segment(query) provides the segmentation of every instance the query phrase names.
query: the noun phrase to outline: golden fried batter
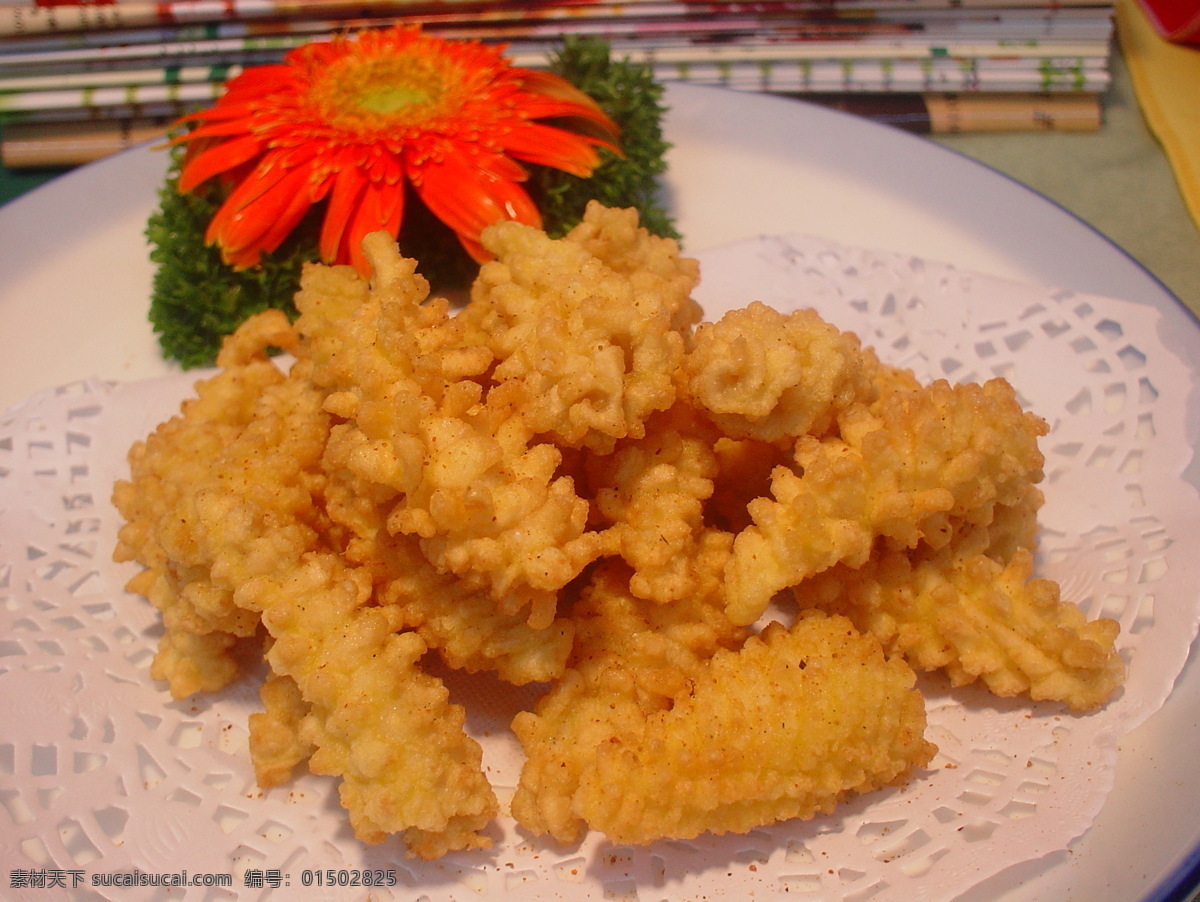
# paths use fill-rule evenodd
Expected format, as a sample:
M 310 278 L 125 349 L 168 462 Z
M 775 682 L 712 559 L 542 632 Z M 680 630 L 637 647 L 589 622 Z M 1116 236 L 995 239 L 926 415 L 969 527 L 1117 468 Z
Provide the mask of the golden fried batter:
M 393 832 L 403 832 L 410 854 L 432 859 L 454 849 L 489 847 L 491 840 L 479 833 L 495 815 L 498 803 L 481 769 L 482 749 L 463 731 L 464 709 L 449 702 L 444 684 L 416 667 L 427 646 L 414 631 L 399 631 L 399 609 L 371 604 L 371 575 L 361 568 L 349 568 L 335 554 L 310 554 L 284 577 L 261 574 L 238 588 L 239 604 L 259 612 L 273 640 L 265 657 L 275 673 L 293 679 L 310 708 L 299 728 L 299 740 L 313 748 L 308 767 L 315 773 L 341 777 L 340 795 L 358 839 L 377 843 Z
M 914 547 L 921 541 L 938 548 L 949 539 L 953 519 L 987 525 L 996 505 L 1018 502 L 1028 485 L 1041 480 L 1043 459 L 1036 440 L 1047 431 L 1043 420 L 1022 410 L 1008 382 L 996 379 L 983 384 L 951 385 L 943 380 L 916 391 L 899 391 L 883 396 L 876 406 L 854 406 L 838 417 L 838 438 L 799 437 L 794 450 L 795 469 L 779 467 L 772 473 L 772 497 L 753 500 L 747 507 L 754 523 L 738 534 L 727 573 L 730 615 L 736 622 L 749 623 L 760 617 L 775 593 L 840 562 L 852 567 L 864 565 L 880 537 L 900 547 Z
M 1028 549 L 1018 549 L 1006 563 L 978 550 L 978 541 L 965 541 L 934 550 L 884 552 L 860 568 L 835 568 L 793 589 L 801 604 L 841 613 L 881 641 L 890 654 L 902 655 L 920 670 L 943 670 L 957 687 L 981 679 L 994 694 L 1005 697 L 1027 694 L 1031 699 L 1060 701 L 1076 711 L 1089 711 L 1105 703 L 1124 680 L 1124 666 L 1113 644 L 1120 629 L 1116 621 L 1104 618 L 1089 621 L 1079 607 L 1061 600 L 1058 585 L 1050 580 L 1033 578 L 1033 556 Z
M 690 324 L 694 304 L 689 295 L 699 275 L 695 261 L 680 257 L 674 240 L 654 238 L 631 226 L 630 211 L 614 211 L 591 203 L 580 226 L 562 241 L 553 241 L 542 232 L 511 221 L 486 229 L 482 241 L 498 258 L 483 266 L 462 316 L 490 336 L 489 346 L 499 361 L 493 378 L 511 385 L 530 430 L 561 445 L 608 453 L 618 439 L 643 437 L 648 416 L 673 405 L 686 342 L 681 324 Z
M 702 319 L 702 310 L 691 294 L 700 279 L 699 264 L 695 259 L 681 256 L 676 241 L 652 236 L 640 227 L 636 210 L 607 208 L 594 200 L 588 204 L 581 222 L 568 233 L 565 240 L 579 245 L 614 272 L 630 280 L 639 314 L 657 316 L 659 311 L 666 310 L 672 329 L 685 333 Z
M 772 442 L 793 440 L 800 435 L 824 435 L 834 424 L 837 414 L 852 404 L 871 402 L 875 393 L 873 381 L 878 364 L 873 353 L 862 348 L 856 335 L 838 330 L 809 308 L 784 314 L 758 301 L 731 311 L 714 323 L 701 325 L 696 331 L 695 344 L 686 361 L 690 393 L 727 436 Z
M 594 500 L 594 514 L 605 529 L 606 545 L 633 567 L 632 590 L 639 597 L 662 602 L 677 601 L 696 593 L 699 574 L 694 560 L 711 528 L 706 519 L 706 502 L 712 494 L 718 467 L 713 445 L 720 434 L 681 401 L 669 410 L 649 420 L 650 430 L 644 438 L 622 442 L 612 454 L 588 458 L 588 487 Z
M 262 351 L 267 345 L 294 346 L 297 338 L 281 312 L 270 311 L 247 321 L 221 352 L 222 372 L 197 384 L 197 396 L 185 402 L 179 415 L 161 424 L 145 441 L 136 443 L 129 452 L 130 479 L 115 483 L 112 502 L 124 519 L 113 558 L 118 561 L 136 561 L 144 567 L 128 584 L 129 590 L 146 596 L 161 612 L 165 630 L 151 671 L 155 679 L 166 681 L 174 698 L 185 698 L 197 692 L 217 690 L 236 677 L 239 668 L 233 653 L 237 639 L 254 635 L 258 618 L 233 603 L 231 582 L 211 578 L 215 551 L 198 536 L 192 512 L 199 506 L 220 504 L 215 469 L 262 413 L 264 395 L 282 390 L 285 378 Z M 214 486 L 214 491 L 201 498 L 201 485 Z M 279 448 L 281 462 L 292 447 Z
M 830 811 L 845 796 L 900 782 L 932 759 L 913 668 L 944 670 L 955 685 L 978 680 L 999 695 L 1025 694 L 1089 711 L 1109 698 L 1123 679 L 1113 621 L 1090 621 L 1033 571 L 1045 423 L 1021 407 L 1007 382 L 924 385 L 808 310 L 784 315 L 758 303 L 698 327 L 697 263 L 638 226 L 636 214 L 590 205 L 582 223 L 560 241 L 519 223 L 497 223 L 482 238 L 493 254 L 457 315 L 382 232 L 363 242 L 371 280 L 349 267 L 305 268 L 294 325 L 274 310 L 249 320 L 224 344 L 217 375 L 198 383 L 196 397 L 129 453 L 130 478 L 115 485 L 113 499 L 124 520 L 114 557 L 144 567 L 128 584 L 161 611 L 164 632 L 150 672 L 177 698 L 226 686 L 252 651 L 269 666 L 250 725 L 250 752 L 260 786 L 280 786 L 300 767 L 335 777 L 356 836 L 369 843 L 399 834 L 416 857 L 483 848 L 499 803 L 481 768 L 482 752 L 441 680 L 423 667 L 427 655 L 464 674 L 486 671 L 514 684 L 545 684 L 535 708 L 515 715 L 511 729 L 527 754 L 510 810 L 523 829 L 569 843 L 591 828 L 625 844 L 734 831 Z M 794 626 L 753 627 L 787 588 L 802 610 Z M 268 347 L 292 354 L 286 371 L 267 358 Z
M 248 719 L 249 732 L 249 749 L 258 785 L 264 789 L 289 782 L 297 765 L 308 760 L 314 748 L 300 737 L 304 718 L 312 711 L 292 677 L 271 674 L 265 680 L 259 692 L 264 711 L 251 714 Z
M 858 633 L 847 619 L 816 614 L 803 617 L 791 631 L 776 622 L 735 650 L 720 650 L 696 669 L 687 689 L 656 708 L 639 702 L 632 688 L 635 668 L 612 659 L 596 673 L 563 681 L 539 707 L 536 715 L 521 715 L 514 725 L 530 760 L 513 811 L 526 828 L 570 841 L 585 824 L 617 842 L 643 844 L 664 838 L 689 839 L 703 832 L 743 832 L 784 819 L 807 818 L 830 811 L 847 795 L 905 781 L 913 769 L 927 765 L 936 749 L 924 739 L 925 709 L 911 670 L 898 659 L 886 660 L 877 642 Z

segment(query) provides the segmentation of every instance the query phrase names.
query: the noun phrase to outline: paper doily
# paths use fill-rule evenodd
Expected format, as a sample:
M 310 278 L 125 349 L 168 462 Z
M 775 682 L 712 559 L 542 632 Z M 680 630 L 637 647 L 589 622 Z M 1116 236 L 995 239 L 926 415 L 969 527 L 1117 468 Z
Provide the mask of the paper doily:
M 809 306 L 925 379 L 977 380 L 1005 375 L 1030 407 L 1053 425 L 1042 446 L 1047 456 L 1041 568 L 1092 616 L 1116 617 L 1130 674 L 1122 693 L 1102 710 L 1085 717 L 925 681 L 931 737 L 941 749 L 930 770 L 905 787 L 853 799 L 831 816 L 729 836 L 627 849 L 595 835 L 567 850 L 528 838 L 506 817 L 495 824 L 493 852 L 453 854 L 433 864 L 408 860 L 399 841 L 364 847 L 351 835 L 332 780 L 309 776 L 270 792 L 257 790 L 246 750 L 246 716 L 257 707 L 256 684 L 242 685 L 203 699 L 175 703 L 147 674 L 158 631 L 156 611 L 121 588 L 130 571 L 109 562 L 119 520 L 108 499 L 128 446 L 176 410 L 196 374 L 122 385 L 87 382 L 40 394 L 0 421 L 0 791 L 0 851 L 7 866 L 6 900 L 177 899 L 198 902 L 283 896 L 300 900 L 621 899 L 649 901 L 706 899 L 907 902 L 952 898 L 1003 869 L 1065 848 L 1091 824 L 1111 787 L 1119 737 L 1161 707 L 1186 659 L 1200 619 L 1196 561 L 1180 540 L 1200 523 L 1196 490 L 1180 476 L 1193 454 L 1183 429 L 1189 390 L 1186 367 L 1161 345 L 1152 308 L 972 275 L 938 263 L 853 248 L 803 236 L 745 241 L 704 254 L 699 299 L 710 317 L 757 299 L 782 308 Z M 506 723 L 531 695 L 494 685 L 452 683 L 503 803 L 515 782 L 520 754 Z

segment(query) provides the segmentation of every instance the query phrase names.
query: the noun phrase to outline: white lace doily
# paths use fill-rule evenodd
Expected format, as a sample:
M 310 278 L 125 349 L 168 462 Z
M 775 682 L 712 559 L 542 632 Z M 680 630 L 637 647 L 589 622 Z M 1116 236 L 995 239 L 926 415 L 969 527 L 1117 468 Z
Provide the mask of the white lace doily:
M 491 853 L 457 853 L 432 864 L 408 860 L 399 841 L 368 847 L 354 841 L 330 779 L 309 776 L 265 793 L 256 788 L 246 749 L 246 717 L 258 705 L 253 681 L 208 698 L 176 703 L 146 673 L 157 636 L 157 612 L 121 588 L 130 571 L 109 562 L 118 521 L 108 499 L 129 445 L 175 411 L 197 375 L 121 385 L 85 382 L 38 395 L 0 421 L 0 842 L 5 867 L 0 897 L 19 900 L 159 899 L 208 900 L 284 898 L 301 900 L 622 899 L 637 900 L 780 899 L 840 902 L 949 899 L 1010 866 L 1064 849 L 1092 823 L 1111 785 L 1119 737 L 1161 707 L 1185 661 L 1200 618 L 1195 557 L 1181 540 L 1200 524 L 1197 493 L 1180 475 L 1193 454 L 1184 434 L 1188 371 L 1155 336 L 1157 315 L 1151 308 L 970 275 L 939 264 L 794 237 L 746 241 L 702 255 L 701 301 L 711 317 L 758 299 L 782 308 L 809 306 L 924 378 L 976 380 L 1002 374 L 1053 428 L 1042 444 L 1048 459 L 1041 568 L 1091 615 L 1117 618 L 1130 675 L 1122 693 L 1101 711 L 1080 718 L 1055 706 L 996 700 L 979 691 L 948 691 L 927 680 L 931 737 L 942 749 L 930 769 L 904 788 L 853 799 L 832 816 L 724 837 L 630 849 L 593 837 L 568 850 L 528 839 L 501 817 Z M 472 711 L 467 725 L 485 746 L 485 765 L 504 802 L 515 781 L 520 755 L 506 723 L 529 696 L 497 686 L 451 685 Z M 158 879 L 231 885 L 136 889 L 94 887 L 114 875 L 145 883 Z M 368 880 L 395 879 L 395 887 L 348 887 Z

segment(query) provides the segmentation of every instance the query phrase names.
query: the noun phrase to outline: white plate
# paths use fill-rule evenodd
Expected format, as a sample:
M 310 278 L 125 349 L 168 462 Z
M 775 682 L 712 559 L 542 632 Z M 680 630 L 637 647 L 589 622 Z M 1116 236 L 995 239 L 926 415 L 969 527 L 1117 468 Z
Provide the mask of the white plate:
M 1002 176 L 921 139 L 833 112 L 788 101 L 701 88 L 671 86 L 666 136 L 673 142 L 667 190 L 689 253 L 761 234 L 808 233 L 847 243 L 951 262 L 963 269 L 1118 298 L 1155 307 L 1162 312 L 1163 340 L 1194 368 L 1200 360 L 1200 330 L 1170 294 L 1120 250 L 1056 206 Z M 0 410 L 41 389 L 93 376 L 122 381 L 170 372 L 161 360 L 145 314 L 151 273 L 142 232 L 162 179 L 165 155 L 143 148 L 84 167 L 0 208 Z M 986 899 L 1168 899 L 1200 858 L 1200 783 L 1192 740 L 1200 717 L 1200 668 L 1192 660 L 1164 709 L 1122 743 L 1114 790 L 1095 825 L 1069 852 L 987 881 L 968 897 L 973 902 Z M 1190 400 L 1188 432 L 1193 448 L 1200 430 L 1196 398 Z

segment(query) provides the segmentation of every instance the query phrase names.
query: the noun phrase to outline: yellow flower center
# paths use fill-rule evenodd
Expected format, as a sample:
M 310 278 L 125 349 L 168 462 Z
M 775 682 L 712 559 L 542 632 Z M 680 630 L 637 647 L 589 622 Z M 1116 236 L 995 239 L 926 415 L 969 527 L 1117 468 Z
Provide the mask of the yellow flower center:
M 429 102 L 428 94 L 420 89 L 410 85 L 385 86 L 370 88 L 358 98 L 357 105 L 361 108 L 377 114 L 386 115 L 417 104 Z
M 348 56 L 318 75 L 310 93 L 331 123 L 348 128 L 392 127 L 423 122 L 448 111 L 454 91 L 455 74 L 428 57 L 392 55 L 369 58 Z

